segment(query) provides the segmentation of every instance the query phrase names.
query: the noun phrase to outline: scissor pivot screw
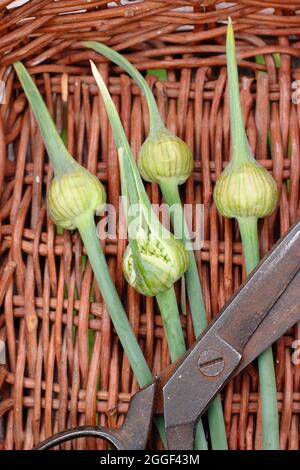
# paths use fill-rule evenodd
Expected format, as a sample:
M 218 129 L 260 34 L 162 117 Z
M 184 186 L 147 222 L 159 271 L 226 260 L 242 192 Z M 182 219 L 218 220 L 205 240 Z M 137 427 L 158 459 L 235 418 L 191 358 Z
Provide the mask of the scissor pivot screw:
M 201 373 L 206 376 L 218 376 L 223 370 L 225 365 L 224 360 L 222 356 L 218 351 L 212 350 L 205 350 L 200 356 L 198 363 L 199 368 Z

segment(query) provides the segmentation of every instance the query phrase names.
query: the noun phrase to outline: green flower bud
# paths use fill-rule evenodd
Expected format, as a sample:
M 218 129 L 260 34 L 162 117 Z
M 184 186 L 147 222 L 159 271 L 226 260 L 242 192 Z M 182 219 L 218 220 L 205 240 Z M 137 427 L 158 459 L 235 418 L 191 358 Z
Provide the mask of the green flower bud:
M 37 88 L 23 64 L 17 61 L 14 66 L 27 97 L 31 105 L 42 135 L 50 159 L 53 166 L 55 176 L 50 186 L 47 201 L 47 206 L 49 214 L 54 223 L 61 227 L 71 230 L 77 228 L 77 219 L 82 215 L 89 211 L 93 216 L 95 211 L 99 211 L 105 203 L 106 199 L 104 188 L 98 179 L 75 161 L 68 151 L 58 133 L 53 121 Z
M 142 91 L 147 103 L 149 111 L 149 116 L 150 132 L 141 149 L 138 158 L 138 165 L 141 175 L 146 181 L 158 183 L 165 178 L 173 178 L 177 184 L 183 184 L 191 174 L 193 170 L 193 160 L 191 152 L 186 143 L 166 129 L 157 106 L 155 99 L 147 82 L 137 69 L 123 56 L 106 45 L 92 41 L 82 43 L 86 46 L 102 54 L 124 69 L 135 81 Z M 97 76 L 97 68 L 94 71 Z M 99 86 L 103 88 L 100 82 Z
M 147 181 L 157 183 L 161 181 L 165 178 L 174 178 L 177 184 L 183 184 L 191 174 L 193 170 L 193 160 L 191 152 L 187 144 L 178 137 L 174 135 L 165 128 L 161 128 L 157 133 L 153 133 L 148 136 L 141 148 L 138 158 L 138 168 L 143 178 Z
M 172 237 L 166 240 L 159 240 L 151 234 L 148 235 L 141 229 L 137 238 L 137 242 L 142 268 L 138 270 L 133 258 L 130 244 L 128 245 L 123 258 L 123 271 L 127 282 L 135 288 L 140 293 L 147 296 L 155 296 L 170 289 L 177 280 L 183 275 L 187 268 L 189 261 L 188 254 L 182 242 Z
M 217 209 L 223 216 L 231 218 L 250 217 L 262 218 L 271 214 L 276 207 L 278 196 L 278 189 L 275 181 L 269 172 L 263 167 L 254 161 L 250 161 L 237 165 L 229 164 L 218 179 L 214 191 L 214 199 Z
M 232 146 L 232 157 L 230 162 L 218 179 L 214 191 L 214 201 L 219 212 L 226 217 L 245 218 L 252 217 L 256 219 L 270 215 L 276 207 L 278 196 L 278 192 L 276 182 L 268 171 L 257 162 L 253 156 L 249 146 L 245 129 L 243 123 L 243 119 L 239 93 L 239 82 L 235 51 L 234 33 L 231 19 L 229 18 L 227 33 L 226 49 L 228 80 L 230 117 Z
M 78 165 L 78 169 L 71 172 L 67 172 L 62 176 L 54 178 L 50 187 L 47 200 L 47 206 L 49 215 L 56 225 L 71 230 L 77 227 L 76 221 L 78 217 L 87 212 L 91 212 L 100 211 L 105 204 L 106 200 L 106 196 L 105 191 L 101 183 L 96 176 L 93 175 L 88 171 Z

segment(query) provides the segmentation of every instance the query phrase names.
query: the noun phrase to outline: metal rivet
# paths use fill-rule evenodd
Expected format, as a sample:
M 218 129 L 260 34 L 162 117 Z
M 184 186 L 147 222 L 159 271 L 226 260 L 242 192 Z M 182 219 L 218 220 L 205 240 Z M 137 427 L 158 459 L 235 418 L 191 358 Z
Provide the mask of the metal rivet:
M 206 376 L 218 376 L 223 370 L 225 365 L 223 357 L 218 351 L 212 350 L 205 350 L 200 356 L 198 363 L 199 368 L 202 374 Z

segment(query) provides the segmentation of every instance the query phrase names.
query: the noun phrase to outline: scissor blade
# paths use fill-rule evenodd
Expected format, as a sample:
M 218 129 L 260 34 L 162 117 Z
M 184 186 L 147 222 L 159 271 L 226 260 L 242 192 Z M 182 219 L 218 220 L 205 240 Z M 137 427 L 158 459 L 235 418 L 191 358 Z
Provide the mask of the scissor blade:
M 270 314 L 272 306 L 274 305 L 294 277 L 300 267 L 300 222 L 297 222 L 287 233 L 272 249 L 242 285 L 228 304 L 223 309 L 220 314 L 219 321 L 219 326 L 220 336 L 233 347 L 242 352 L 246 345 L 266 316 Z
M 300 269 L 280 297 L 272 307 L 269 313 L 265 318 L 259 327 L 252 336 L 244 349 L 241 361 L 235 371 L 235 375 L 242 371 L 250 363 L 255 359 L 300 320 Z M 158 378 L 155 396 L 154 414 L 163 414 L 163 410 L 162 391 L 163 387 L 182 361 L 178 359 L 177 363 L 173 363 L 167 368 L 163 370 Z
M 237 374 L 283 335 L 287 331 L 298 322 L 300 321 L 300 269 L 286 289 L 274 305 L 259 327 L 252 336 L 244 349 L 242 359 L 235 373 Z
M 299 268 L 300 254 L 300 223 L 298 223 L 288 233 L 273 249 L 267 257 L 263 260 L 255 271 L 241 287 L 235 295 L 218 316 L 200 337 L 172 372 L 163 388 L 163 397 L 165 418 L 169 448 L 174 449 L 191 449 L 193 444 L 194 424 L 234 373 L 241 360 L 244 347 L 267 315 L 296 275 Z

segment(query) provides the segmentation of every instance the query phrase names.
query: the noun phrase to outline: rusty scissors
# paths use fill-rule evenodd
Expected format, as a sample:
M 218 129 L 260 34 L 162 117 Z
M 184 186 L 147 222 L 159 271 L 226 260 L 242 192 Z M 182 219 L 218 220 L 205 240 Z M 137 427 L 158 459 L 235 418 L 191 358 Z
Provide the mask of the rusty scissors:
M 150 430 L 153 414 L 164 414 L 168 448 L 175 450 L 193 450 L 195 425 L 217 395 L 231 378 L 245 367 L 300 319 L 300 220 L 289 231 L 275 246 L 243 284 L 218 315 L 182 358 L 163 371 L 150 385 L 137 392 L 132 398 L 126 420 L 120 429 L 110 429 L 94 426 L 83 426 L 59 433 L 42 442 L 36 449 L 45 450 L 72 439 L 89 436 L 106 439 L 118 450 L 140 450 L 145 448 Z

